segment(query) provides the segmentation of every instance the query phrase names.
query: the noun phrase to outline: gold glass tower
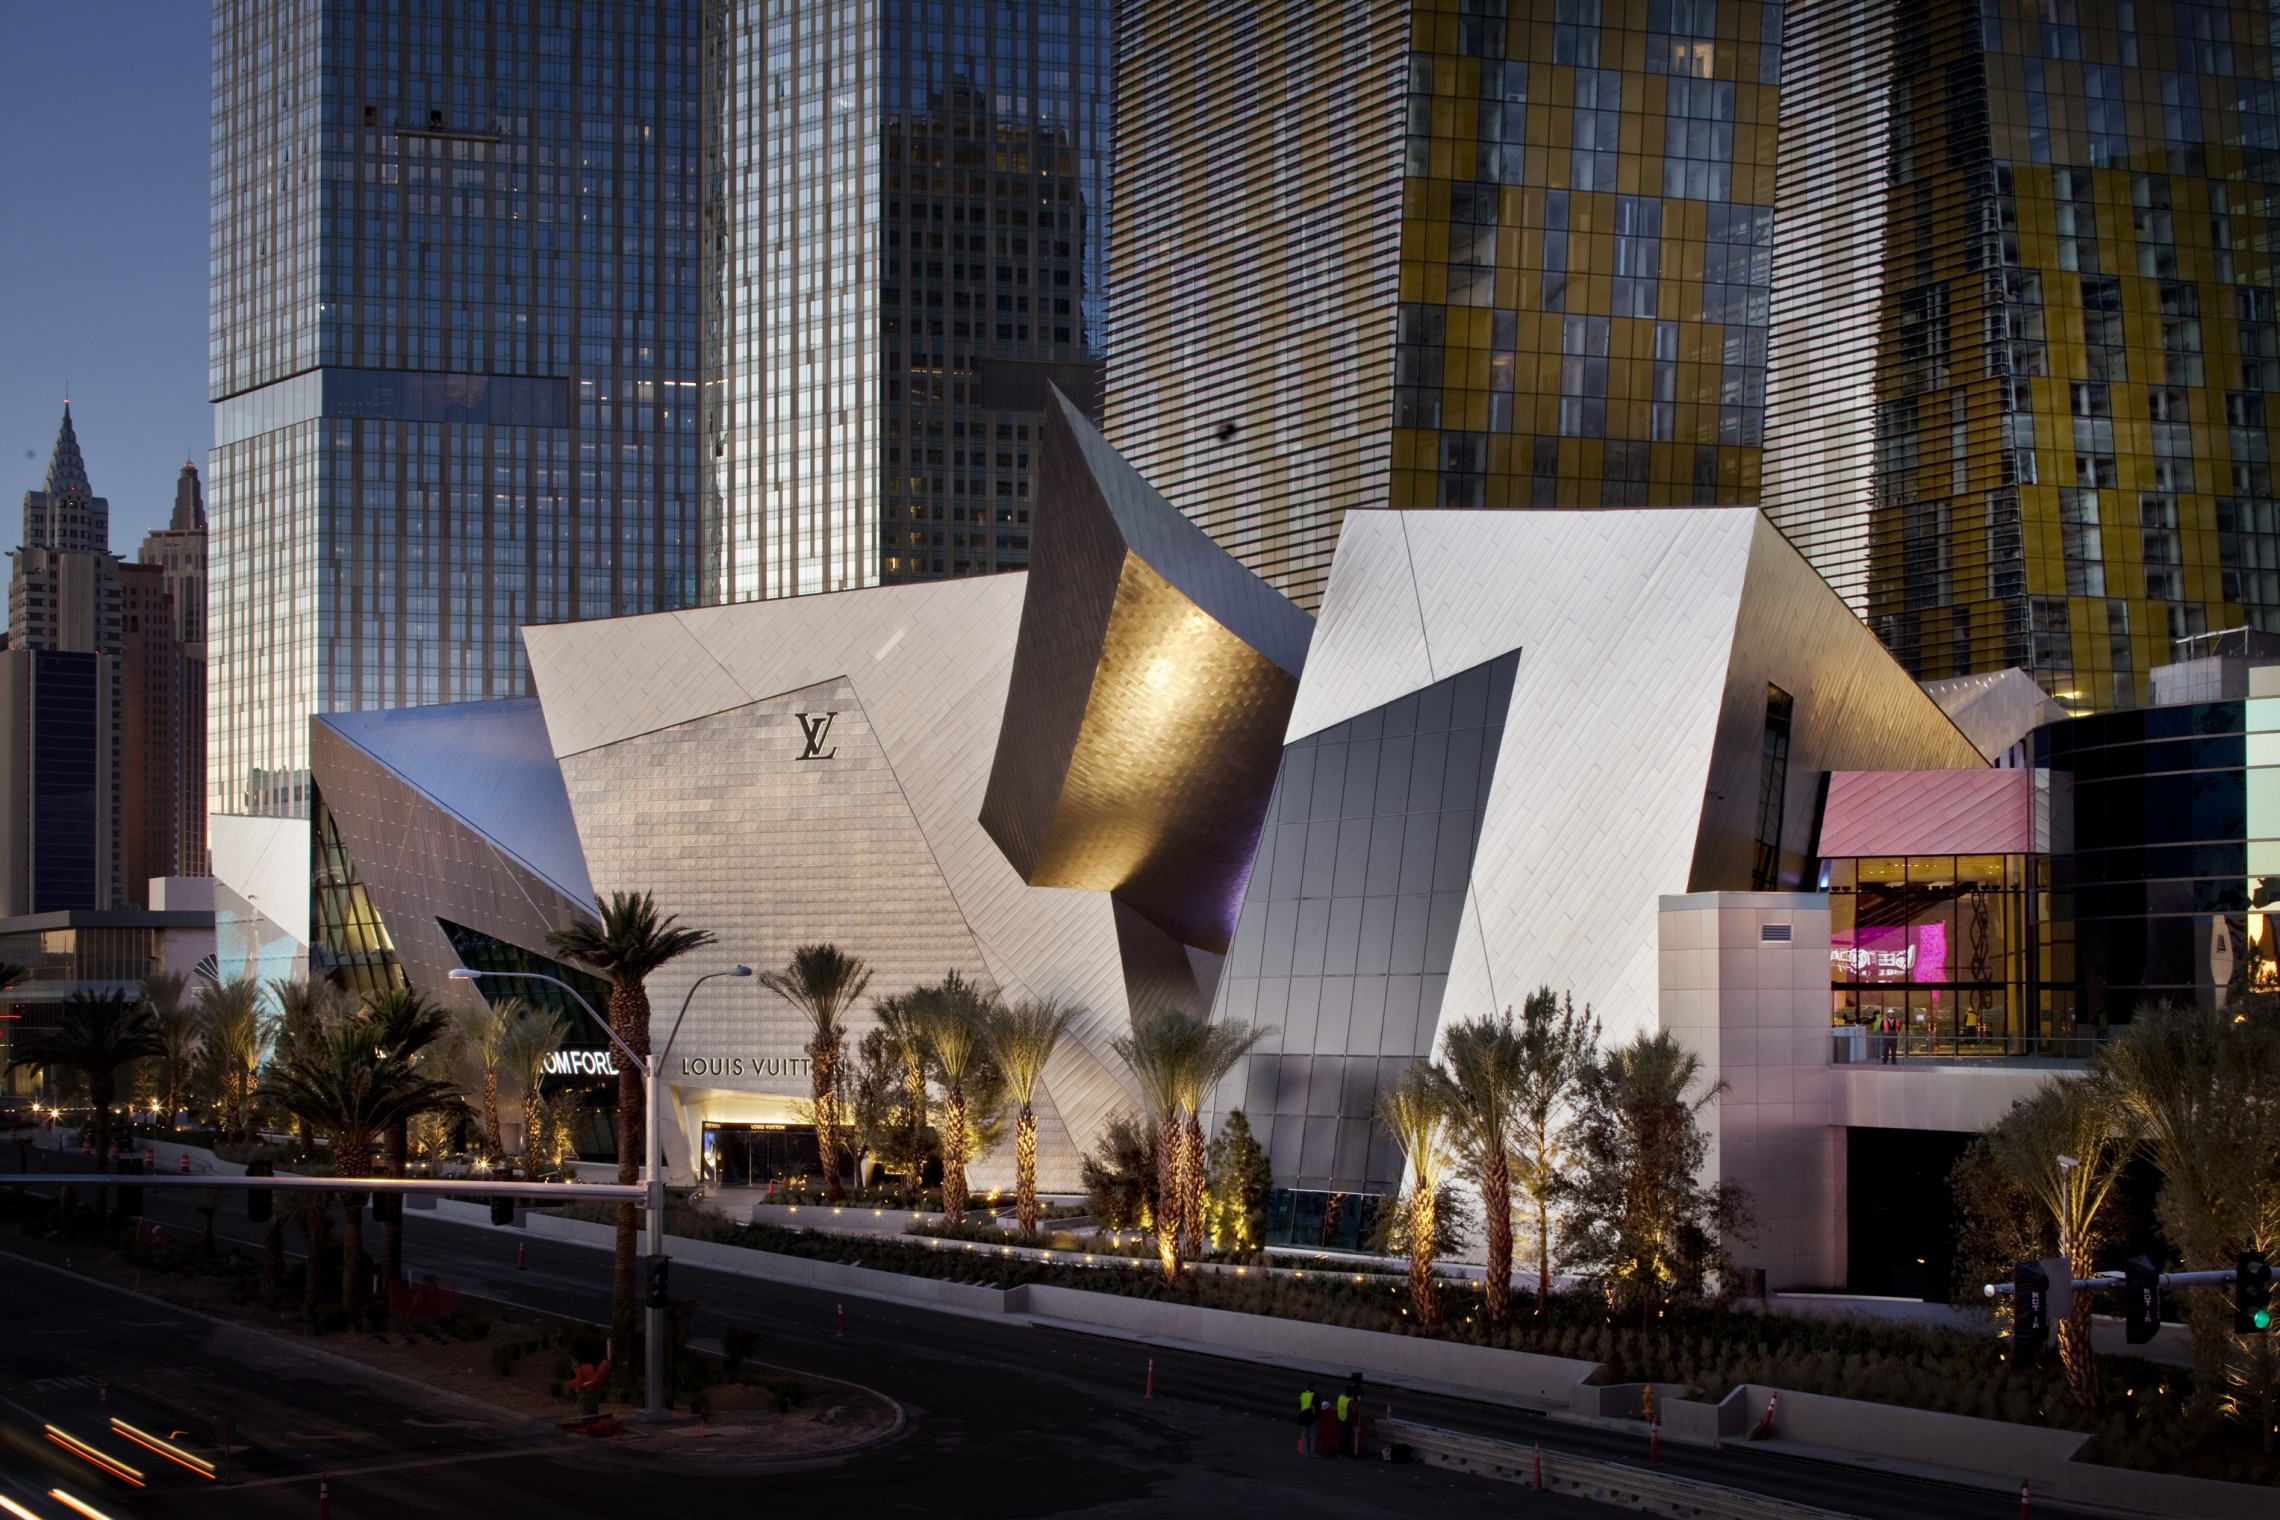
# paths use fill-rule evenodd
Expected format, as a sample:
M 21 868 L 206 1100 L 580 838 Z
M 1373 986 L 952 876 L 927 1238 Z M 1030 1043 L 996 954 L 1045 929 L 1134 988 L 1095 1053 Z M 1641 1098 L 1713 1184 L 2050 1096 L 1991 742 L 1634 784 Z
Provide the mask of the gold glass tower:
M 1119 222 L 1112 231 L 1106 430 L 1125 457 L 1247 565 L 1306 606 L 1317 602 L 1344 512 L 1350 508 L 1747 502 L 1758 498 L 1764 416 L 1782 5 L 1751 0 L 1436 0 L 1358 5 L 1278 0 L 1242 10 L 1132 0 L 1119 24 Z
M 2086 711 L 2145 703 L 2147 670 L 2178 656 L 2180 639 L 2243 625 L 2280 633 L 2280 521 L 2274 518 L 2265 396 L 2280 380 L 2270 248 L 2280 142 L 2269 19 L 2262 8 L 2146 0 L 2111 7 L 2066 0 L 1942 0 L 1889 10 L 1864 1 L 1791 7 L 1791 84 L 1786 88 L 1767 506 L 1921 679 L 2023 666 L 2064 702 Z M 1871 384 L 1828 384 L 1830 352 L 1869 353 Z M 1811 216 L 1850 223 L 1855 237 L 1793 240 Z M 1832 217 L 1827 188 L 1850 184 L 1869 193 Z

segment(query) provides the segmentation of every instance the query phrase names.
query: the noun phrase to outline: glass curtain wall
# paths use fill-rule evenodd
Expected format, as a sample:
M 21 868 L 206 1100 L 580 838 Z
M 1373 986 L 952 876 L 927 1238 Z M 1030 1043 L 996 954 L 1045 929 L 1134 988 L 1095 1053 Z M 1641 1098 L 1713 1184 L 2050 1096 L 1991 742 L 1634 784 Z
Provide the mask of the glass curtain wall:
M 939 0 L 860 0 L 764 7 L 751 0 L 715 0 L 707 15 L 706 286 L 708 293 L 706 597 L 724 602 L 1023 567 L 1028 561 L 1032 461 L 1048 382 L 1094 409 L 1109 141 L 1108 8 L 1098 0 L 944 6 Z
M 212 471 L 211 805 L 216 812 L 307 816 L 307 717 L 315 712 L 515 696 L 528 688 L 516 629 L 528 623 L 631 614 L 692 603 L 696 593 L 696 264 L 697 0 L 578 5 L 542 0 L 219 0 L 214 10 L 210 389 L 217 408 Z

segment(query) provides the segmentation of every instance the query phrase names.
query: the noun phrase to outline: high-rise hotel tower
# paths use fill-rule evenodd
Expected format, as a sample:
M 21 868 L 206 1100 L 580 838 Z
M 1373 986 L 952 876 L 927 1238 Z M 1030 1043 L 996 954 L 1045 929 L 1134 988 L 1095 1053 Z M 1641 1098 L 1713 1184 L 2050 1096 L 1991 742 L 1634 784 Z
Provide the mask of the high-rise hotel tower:
M 511 696 L 528 690 L 518 627 L 686 605 L 697 600 L 697 181 L 700 7 L 695 0 L 466 0 L 214 0 L 211 345 L 211 795 L 216 815 L 307 816 L 308 717 L 317 712 Z
M 2280 384 L 2272 237 L 2280 180 L 2280 107 L 2269 13 L 2261 6 L 2146 0 L 2110 6 L 2063 0 L 1939 0 L 1904 6 L 1840 0 L 1791 6 L 1784 97 L 1767 508 L 1921 679 L 2022 665 L 2066 704 L 2084 710 L 2144 704 L 2149 668 L 2191 651 L 2194 636 L 2242 626 L 2280 634 L 2280 511 L 2273 496 L 2267 399 Z
M 1754 0 L 1418 0 L 1405 4 L 1277 0 L 1242 8 L 1131 0 L 1119 24 L 1118 216 L 1111 236 L 1107 432 L 1126 457 L 1243 562 L 1306 605 L 1319 596 L 1344 512 L 1355 507 L 1576 506 L 1756 501 L 1761 479 L 1783 6 Z
M 1048 383 L 1097 410 L 1111 94 L 1109 0 L 1008 0 L 998 3 L 713 0 L 706 15 L 704 597 L 726 602 L 1015 568 L 1028 564 L 1031 488 Z

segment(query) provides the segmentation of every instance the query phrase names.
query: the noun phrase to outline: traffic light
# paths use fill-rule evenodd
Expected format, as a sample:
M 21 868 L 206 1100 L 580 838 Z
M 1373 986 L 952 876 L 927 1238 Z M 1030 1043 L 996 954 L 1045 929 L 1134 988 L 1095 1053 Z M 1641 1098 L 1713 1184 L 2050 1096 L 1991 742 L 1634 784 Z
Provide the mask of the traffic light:
M 380 1224 L 401 1223 L 403 1216 L 403 1194 L 385 1191 L 376 1191 L 372 1194 L 371 1209 L 373 1221 Z
M 516 1203 L 514 1198 L 505 1195 L 491 1198 L 490 1205 L 490 1213 L 491 1223 L 495 1226 L 510 1226 L 514 1224 Z
M 2234 1331 L 2241 1334 L 2257 1334 L 2267 1332 L 2272 1326 L 2274 1317 L 2271 1308 L 2273 1275 L 2271 1266 L 2263 1253 L 2252 1251 L 2237 1256 L 2234 1289 L 2235 1312 Z
M 2141 1255 L 2125 1262 L 2124 1281 L 2126 1342 L 2133 1345 L 2145 1344 L 2154 1338 L 2161 1321 L 2161 1300 L 2160 1273 L 2150 1259 Z
M 272 1216 L 272 1190 L 265 1188 L 250 1188 L 246 1194 L 246 1216 L 249 1222 L 267 1222 Z M 273 1164 L 265 1160 L 256 1160 L 246 1164 L 246 1176 L 274 1176 Z
M 2014 1270 L 2012 1303 L 2014 1350 L 2020 1352 L 2039 1349 L 2046 1336 L 2048 1324 L 2049 1277 L 2041 1263 L 2019 1263 Z
M 663 1255 L 646 1257 L 646 1307 L 653 1309 L 663 1309 L 669 1307 L 669 1273 L 670 1257 Z

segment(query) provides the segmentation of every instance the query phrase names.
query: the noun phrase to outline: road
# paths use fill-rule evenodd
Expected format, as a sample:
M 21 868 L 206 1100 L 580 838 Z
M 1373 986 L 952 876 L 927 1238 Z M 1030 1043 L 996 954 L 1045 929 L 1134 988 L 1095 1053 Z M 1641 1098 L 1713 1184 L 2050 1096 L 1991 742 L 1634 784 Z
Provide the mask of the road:
M 1236 1513 L 1261 1516 L 1507 1515 L 1517 1501 L 1539 1514 L 1608 1516 L 1607 1508 L 1417 1466 L 1303 1461 L 1292 1452 L 1294 1375 L 1253 1364 L 868 1300 L 847 1300 L 848 1335 L 839 1337 L 830 1294 L 677 1266 L 674 1289 L 701 1302 L 699 1336 L 742 1322 L 762 1331 L 761 1360 L 880 1389 L 907 1407 L 911 1429 L 895 1443 L 830 1469 L 767 1477 L 771 1496 L 806 1496 L 880 1515 L 1093 1516 Z M 331 1449 L 316 1439 L 341 1418 L 388 1450 L 367 1460 L 427 1464 L 344 1476 L 333 1482 L 334 1514 L 344 1516 L 454 1512 L 613 1514 L 630 1501 L 651 1515 L 711 1515 L 760 1481 L 686 1478 L 654 1483 L 555 1454 L 500 1456 L 530 1439 L 507 1430 L 429 1430 L 394 1391 L 354 1387 L 344 1373 L 331 1401 L 294 1383 L 282 1403 L 304 1419 L 282 1422 L 273 1441 L 260 1400 L 245 1402 L 234 1427 L 260 1451 L 243 1459 L 248 1474 L 308 1473 Z M 20 1305 L 50 1294 L 63 1310 L 40 1318 L 69 1332 L 11 1342 L 0 1368 L 27 1396 L 9 1418 L 21 1427 L 102 1413 L 71 1378 L 104 1377 L 116 1398 L 143 1398 L 176 1429 L 242 1395 L 234 1360 L 191 1326 L 156 1327 L 172 1310 L 103 1308 L 106 1292 L 0 1259 L 0 1301 Z M 607 1252 L 438 1221 L 409 1212 L 408 1268 L 496 1300 L 599 1322 L 607 1318 Z M 2018 1514 L 2018 1498 L 1760 1453 L 1663 1446 L 1667 1470 L 1877 1520 L 1993 1520 Z M 1638 1437 L 1450 1398 L 1393 1392 L 1400 1417 L 1606 1459 L 1644 1461 Z M 220 1513 L 219 1494 L 187 1475 L 105 1511 L 117 1516 Z M 231 1514 L 310 1513 L 306 1480 L 229 1496 Z M 222 1209 L 220 1234 L 251 1245 L 256 1236 L 233 1201 Z M 150 1212 L 196 1222 L 187 1200 L 164 1201 L 152 1190 Z M 1141 1397 L 1151 1356 L 1157 1397 Z M 2037 1503 L 2038 1520 L 2070 1513 Z

